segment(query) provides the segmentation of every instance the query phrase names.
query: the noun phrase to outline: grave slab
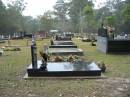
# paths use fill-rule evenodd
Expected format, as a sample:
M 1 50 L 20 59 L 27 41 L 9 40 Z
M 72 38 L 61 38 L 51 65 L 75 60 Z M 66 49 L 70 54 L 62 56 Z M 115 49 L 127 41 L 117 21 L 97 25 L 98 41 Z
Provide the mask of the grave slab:
M 52 55 L 83 55 L 83 50 L 82 49 L 74 48 L 48 48 L 47 52 Z
M 74 45 L 73 41 L 53 41 L 53 44 L 56 45 Z
M 77 46 L 75 45 L 53 45 L 49 46 L 49 48 L 77 48 Z
M 47 65 L 47 70 L 42 70 L 40 69 L 41 63 L 41 62 L 39 59 L 37 69 L 33 69 L 32 66 L 32 64 L 30 64 L 27 68 L 27 73 L 29 77 L 70 77 L 79 76 L 77 77 L 82 76 L 101 76 L 101 69 L 97 66 L 95 62 L 82 62 L 80 61 L 71 63 L 69 62 L 48 62 Z

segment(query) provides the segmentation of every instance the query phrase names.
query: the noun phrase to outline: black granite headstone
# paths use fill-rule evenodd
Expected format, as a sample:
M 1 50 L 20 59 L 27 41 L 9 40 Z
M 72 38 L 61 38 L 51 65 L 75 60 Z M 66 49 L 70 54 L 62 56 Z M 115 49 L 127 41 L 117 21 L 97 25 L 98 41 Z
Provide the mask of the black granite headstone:
M 37 69 L 37 49 L 34 36 L 33 34 L 32 39 L 31 51 L 32 59 L 32 67 L 35 69 Z
M 108 37 L 107 33 L 107 29 L 103 28 L 99 28 L 98 31 L 98 36 L 104 37 Z

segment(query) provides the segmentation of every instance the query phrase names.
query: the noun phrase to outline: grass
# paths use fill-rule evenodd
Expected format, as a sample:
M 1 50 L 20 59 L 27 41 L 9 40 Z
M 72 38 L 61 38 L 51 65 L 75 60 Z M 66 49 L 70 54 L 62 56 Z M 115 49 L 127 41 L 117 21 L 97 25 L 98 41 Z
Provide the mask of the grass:
M 4 55 L 0 58 L 0 97 L 86 97 L 84 96 L 92 97 L 94 92 L 97 91 L 96 96 L 94 97 L 101 97 L 102 93 L 102 91 L 100 87 L 100 84 L 97 84 L 97 80 L 91 80 L 85 79 L 79 80 L 81 79 L 69 80 L 50 80 L 38 79 L 26 80 L 22 79 L 23 75 L 25 74 L 27 65 L 31 63 L 31 53 L 30 48 L 27 44 L 27 40 L 12 40 L 11 43 L 13 45 L 20 45 L 22 50 L 14 52 L 15 51 L 6 51 Z M 102 60 L 106 63 L 107 67 L 107 72 L 104 74 L 109 78 L 114 78 L 118 77 L 123 78 L 129 78 L 130 74 L 130 54 L 121 54 L 123 55 L 115 54 L 104 54 L 96 50 L 96 47 L 94 47 L 90 46 L 90 43 L 85 42 L 81 42 L 81 40 L 75 39 L 72 40 L 78 45 L 78 47 L 83 49 L 84 50 L 84 54 L 83 58 L 87 60 L 92 60 L 96 62 Z M 43 49 L 43 45 L 47 44 L 50 45 L 49 39 L 45 39 L 42 41 L 37 41 L 37 47 L 38 47 L 37 51 L 38 55 L 38 59 L 40 59 L 39 54 L 38 52 Z M 1 47 L 7 44 L 7 40 L 5 44 L 0 44 L 0 48 Z M 106 97 L 111 97 L 109 96 L 103 96 Z M 28 43 L 31 44 L 31 41 Z

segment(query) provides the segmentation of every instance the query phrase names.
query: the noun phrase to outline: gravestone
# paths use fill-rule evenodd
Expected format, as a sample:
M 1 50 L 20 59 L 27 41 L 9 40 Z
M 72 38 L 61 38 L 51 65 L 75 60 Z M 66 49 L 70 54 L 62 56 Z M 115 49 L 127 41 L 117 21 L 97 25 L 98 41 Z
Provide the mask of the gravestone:
M 32 59 L 32 67 L 33 69 L 37 69 L 37 49 L 35 40 L 35 36 L 33 34 L 32 39 L 31 51 Z

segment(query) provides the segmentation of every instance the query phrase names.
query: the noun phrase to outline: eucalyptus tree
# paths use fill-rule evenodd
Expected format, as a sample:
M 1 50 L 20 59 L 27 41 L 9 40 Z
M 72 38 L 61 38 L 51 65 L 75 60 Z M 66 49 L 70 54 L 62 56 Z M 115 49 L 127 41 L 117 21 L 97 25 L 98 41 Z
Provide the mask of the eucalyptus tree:
M 52 15 L 50 11 L 48 11 L 44 13 L 44 15 L 39 16 L 39 18 L 40 30 L 43 31 L 49 32 L 52 28 L 53 22 Z
M 23 23 L 22 28 L 23 26 L 23 31 L 27 33 L 34 33 L 38 31 L 39 29 L 39 20 L 36 18 L 34 18 L 30 16 L 23 16 Z
M 0 34 L 4 33 L 5 31 L 5 27 L 7 26 L 6 21 L 6 8 L 2 1 L 0 0 Z
M 129 28 L 130 22 L 130 1 L 128 0 L 126 0 L 125 5 L 122 11 L 122 15 L 124 19 L 124 28 L 125 32 L 130 33 L 130 26 Z
M 13 1 L 9 3 L 8 2 L 7 13 L 8 20 L 9 30 L 12 32 L 23 31 L 22 22 L 23 24 L 22 20 L 23 22 L 23 17 L 22 13 L 25 8 L 25 5 L 23 0 L 15 0 L 17 1 Z
M 64 3 L 64 0 L 57 0 L 57 1 L 54 7 L 54 13 L 58 20 L 58 29 L 64 32 L 65 30 L 66 32 L 66 23 L 67 17 L 68 5 L 65 1 Z
M 73 31 L 76 32 L 81 32 L 82 26 L 81 28 L 82 24 L 81 26 L 83 18 L 83 13 L 85 7 L 87 7 L 85 6 L 91 2 L 88 0 L 71 0 L 70 3 L 69 11 L 69 15 L 71 20 L 71 23 L 73 27 Z
M 92 32 L 95 26 L 94 27 L 95 23 L 95 20 L 94 11 L 92 3 L 88 3 L 85 7 L 83 11 L 83 16 L 84 18 L 83 19 L 85 24 L 83 28 L 87 31 L 84 32 L 90 32 L 88 33 Z

